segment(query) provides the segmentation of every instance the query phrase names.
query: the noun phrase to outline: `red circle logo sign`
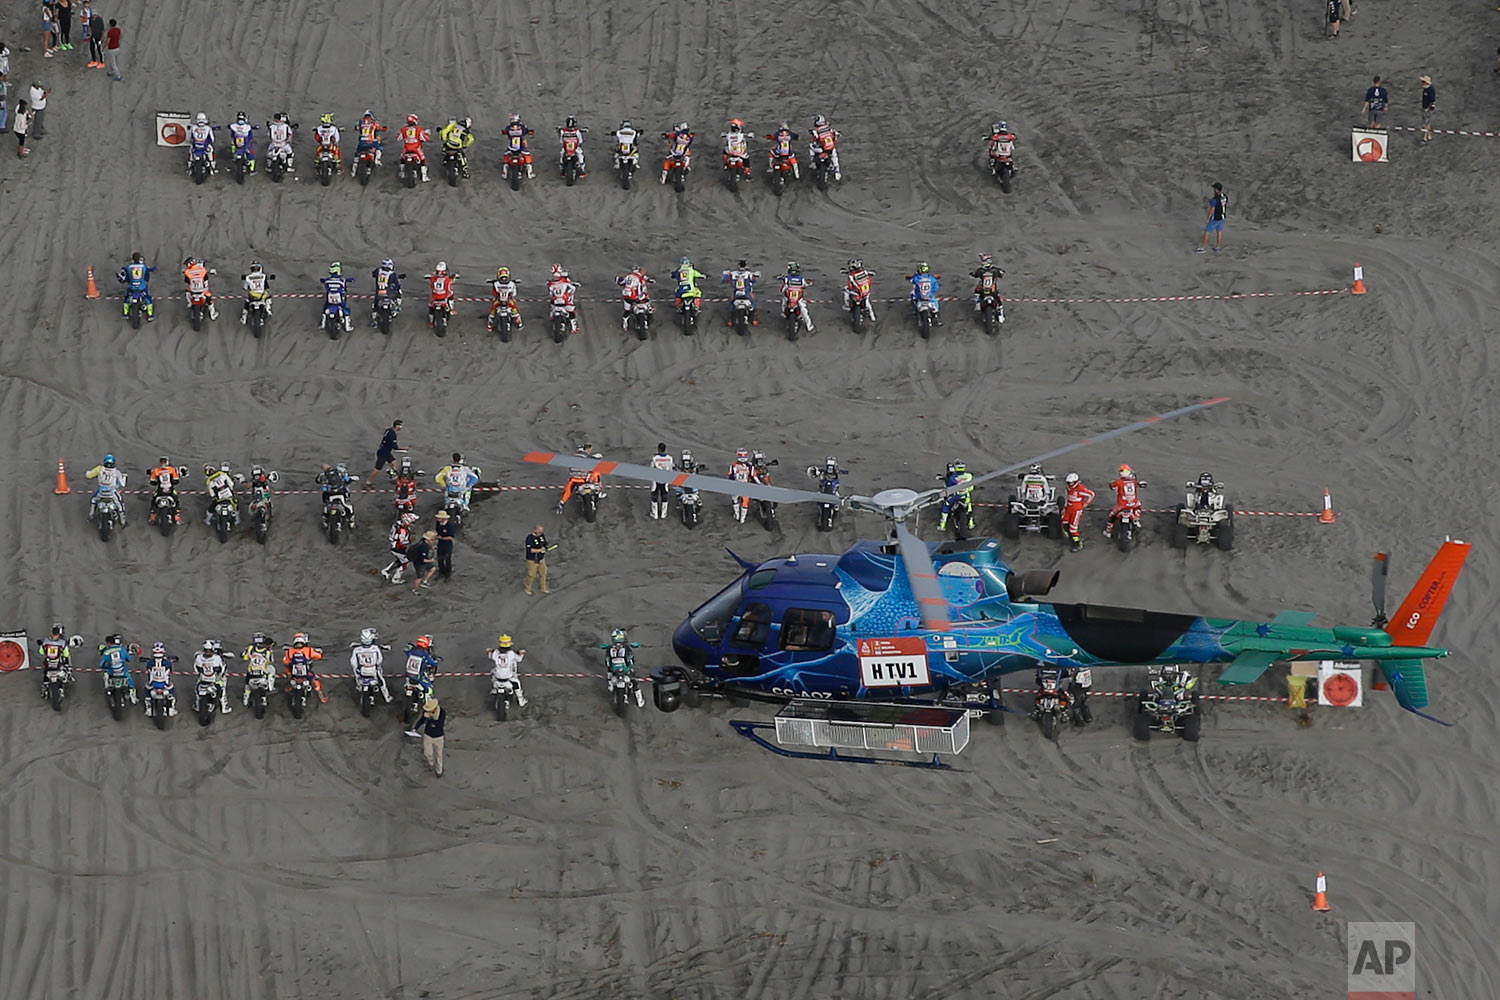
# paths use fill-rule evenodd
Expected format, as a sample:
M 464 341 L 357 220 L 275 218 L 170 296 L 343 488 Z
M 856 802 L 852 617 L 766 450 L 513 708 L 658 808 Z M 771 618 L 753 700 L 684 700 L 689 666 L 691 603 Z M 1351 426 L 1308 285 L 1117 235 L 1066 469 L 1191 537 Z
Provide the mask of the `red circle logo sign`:
M 1323 692 L 1325 697 L 1330 704 L 1341 707 L 1350 705 L 1358 694 L 1359 684 L 1350 674 L 1340 672 L 1331 674 L 1323 684 Z
M 8 672 L 18 670 L 25 662 L 26 657 L 24 648 L 16 641 L 10 639 L 0 640 L 0 671 Z
M 170 145 L 180 145 L 185 143 L 187 139 L 187 130 L 180 122 L 170 121 L 162 124 L 160 131 L 162 140 Z
M 1372 137 L 1363 137 L 1358 141 L 1356 149 L 1360 160 L 1366 162 L 1379 162 L 1384 152 L 1383 145 L 1379 139 Z

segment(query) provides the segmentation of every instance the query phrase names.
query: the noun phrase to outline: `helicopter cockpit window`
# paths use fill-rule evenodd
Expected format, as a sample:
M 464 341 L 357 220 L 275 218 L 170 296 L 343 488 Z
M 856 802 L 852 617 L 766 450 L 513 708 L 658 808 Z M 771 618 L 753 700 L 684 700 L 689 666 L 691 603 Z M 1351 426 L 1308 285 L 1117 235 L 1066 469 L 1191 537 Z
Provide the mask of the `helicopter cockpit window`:
M 809 609 L 789 608 L 784 615 L 780 636 L 780 645 L 783 650 L 822 652 L 833 649 L 835 634 L 835 617 L 831 611 Z
M 724 631 L 729 624 L 740 603 L 744 579 L 744 575 L 692 612 L 689 618 L 689 624 L 697 635 L 705 641 L 717 643 L 723 638 Z
M 764 644 L 768 636 L 772 617 L 770 607 L 765 603 L 753 602 L 747 605 L 731 638 L 734 644 L 758 648 Z
M 753 590 L 760 589 L 770 584 L 776 574 L 776 569 L 760 569 L 750 573 L 747 583 L 747 588 Z

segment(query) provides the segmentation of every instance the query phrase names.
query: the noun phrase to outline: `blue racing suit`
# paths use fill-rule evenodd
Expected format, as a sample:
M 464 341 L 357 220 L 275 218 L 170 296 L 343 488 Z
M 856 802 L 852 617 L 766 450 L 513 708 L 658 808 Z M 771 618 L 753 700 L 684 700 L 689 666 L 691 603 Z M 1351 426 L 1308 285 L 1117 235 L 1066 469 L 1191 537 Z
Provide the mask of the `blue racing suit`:
M 940 304 L 938 300 L 940 285 L 938 277 L 930 273 L 920 273 L 911 276 L 912 289 L 910 298 L 914 305 L 919 302 L 931 302 L 935 313 L 940 311 Z
M 375 293 L 377 297 L 384 295 L 397 299 L 402 298 L 402 292 L 399 274 L 393 270 L 388 271 L 379 267 L 370 273 L 375 281 Z
M 940 531 L 946 529 L 948 517 L 956 512 L 966 511 L 968 520 L 964 527 L 972 529 L 974 525 L 974 511 L 972 499 L 973 487 L 969 487 L 945 497 L 940 506 L 940 516 L 938 527 Z M 945 487 L 953 487 L 969 483 L 974 478 L 972 474 L 966 471 L 961 473 L 946 475 Z
M 731 283 L 733 286 L 732 299 L 747 299 L 751 303 L 752 311 L 755 309 L 754 284 L 760 273 L 752 271 L 735 269 L 723 271 L 720 283 Z
M 126 286 L 125 300 L 127 305 L 133 299 L 139 301 L 150 309 L 154 304 L 149 288 L 149 276 L 157 269 L 142 262 L 131 261 L 125 264 L 117 274 L 117 280 Z
M 124 676 L 134 699 L 136 688 L 133 674 L 129 667 L 132 655 L 127 646 L 120 644 L 109 644 L 99 646 L 100 656 L 99 666 L 104 675 L 106 683 L 109 677 L 117 677 Z
M 436 668 L 443 658 L 410 643 L 405 651 L 405 673 L 408 683 L 415 681 L 423 691 L 423 700 L 431 696 Z
M 336 312 L 341 318 L 348 319 L 350 315 L 349 298 L 349 289 L 353 281 L 340 275 L 330 275 L 319 279 L 325 290 L 325 309 L 331 306 L 337 306 Z
M 236 122 L 228 126 L 231 138 L 231 153 L 238 153 L 242 148 L 247 158 L 252 164 L 252 170 L 255 157 L 253 132 L 259 127 L 246 123 Z

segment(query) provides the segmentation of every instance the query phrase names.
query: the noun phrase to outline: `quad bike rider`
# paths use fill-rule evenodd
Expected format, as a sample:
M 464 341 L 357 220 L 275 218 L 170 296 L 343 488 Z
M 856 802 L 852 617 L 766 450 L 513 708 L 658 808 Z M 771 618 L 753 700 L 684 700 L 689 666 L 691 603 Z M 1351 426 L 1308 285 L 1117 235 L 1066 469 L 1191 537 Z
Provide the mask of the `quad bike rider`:
M 1061 512 L 1062 504 L 1052 476 L 1047 475 L 1040 463 L 1032 463 L 1025 472 L 1018 474 L 1016 490 L 1010 497 L 1005 511 L 1002 516 L 1002 534 L 1009 538 L 1018 538 L 1021 531 L 1042 532 L 1053 538 L 1061 538 L 1063 531 Z
M 1133 734 L 1137 740 L 1148 740 L 1152 729 L 1179 735 L 1189 742 L 1198 740 L 1201 724 L 1201 710 L 1197 689 L 1197 678 L 1187 666 L 1178 664 L 1148 667 L 1148 685 L 1141 693 L 1134 721 Z
M 1216 545 L 1220 550 L 1232 549 L 1234 533 L 1233 509 L 1226 501 L 1224 485 L 1208 472 L 1203 472 L 1195 482 L 1187 482 L 1185 503 L 1175 508 L 1175 518 L 1172 529 L 1172 542 L 1174 547 L 1183 548 L 1191 543 Z

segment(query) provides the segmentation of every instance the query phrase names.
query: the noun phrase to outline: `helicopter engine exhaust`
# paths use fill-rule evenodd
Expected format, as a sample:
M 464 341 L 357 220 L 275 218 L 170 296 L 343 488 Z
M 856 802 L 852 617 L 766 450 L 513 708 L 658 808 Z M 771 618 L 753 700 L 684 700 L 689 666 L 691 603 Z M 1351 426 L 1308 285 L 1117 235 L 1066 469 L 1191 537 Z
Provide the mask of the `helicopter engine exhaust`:
M 1006 587 L 1009 598 L 1013 601 L 1020 601 L 1026 598 L 1034 598 L 1046 596 L 1059 581 L 1060 571 L 1033 570 L 1022 573 L 1009 573 L 1006 578 Z

